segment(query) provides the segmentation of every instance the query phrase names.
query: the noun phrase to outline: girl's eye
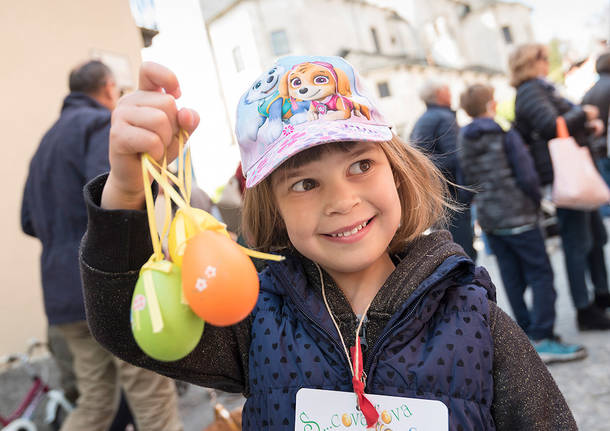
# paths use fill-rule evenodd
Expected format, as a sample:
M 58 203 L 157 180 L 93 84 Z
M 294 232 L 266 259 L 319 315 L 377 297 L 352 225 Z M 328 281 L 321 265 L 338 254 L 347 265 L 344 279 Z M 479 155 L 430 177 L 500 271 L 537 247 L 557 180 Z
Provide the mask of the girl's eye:
M 254 89 L 258 89 L 261 85 L 261 81 L 258 81 L 253 87 Z
M 324 76 L 318 76 L 314 78 L 314 83 L 317 84 L 325 84 L 329 82 L 329 81 L 328 77 Z
M 369 160 L 361 160 L 351 165 L 349 169 L 349 173 L 352 174 L 361 174 L 369 170 L 371 166 L 371 161 Z
M 301 81 L 300 78 L 294 78 L 290 81 L 293 88 L 294 86 L 295 88 L 301 85 Z
M 296 192 L 303 192 L 308 191 L 316 187 L 317 184 L 314 180 L 310 179 L 304 179 L 292 185 L 292 190 Z

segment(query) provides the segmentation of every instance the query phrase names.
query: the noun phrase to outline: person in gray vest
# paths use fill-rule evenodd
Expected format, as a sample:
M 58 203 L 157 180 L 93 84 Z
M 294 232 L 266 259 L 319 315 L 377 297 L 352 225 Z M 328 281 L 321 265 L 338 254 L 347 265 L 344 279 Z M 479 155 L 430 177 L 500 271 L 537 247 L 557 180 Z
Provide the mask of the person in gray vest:
M 492 87 L 482 84 L 476 84 L 467 88 L 461 96 L 461 106 L 474 120 L 462 129 L 458 136 L 458 158 L 466 183 L 477 192 L 474 197 L 479 224 L 488 237 L 490 247 L 496 256 L 502 279 L 515 319 L 531 340 L 536 350 L 545 362 L 567 361 L 585 358 L 586 352 L 582 346 L 561 343 L 554 333 L 556 292 L 554 287 L 553 274 L 538 221 L 538 212 L 540 199 L 539 180 L 531 157 L 518 133 L 512 129 L 506 132 L 493 120 L 496 110 Z M 524 293 L 529 284 L 533 294 L 533 305 L 529 310 L 524 300 Z

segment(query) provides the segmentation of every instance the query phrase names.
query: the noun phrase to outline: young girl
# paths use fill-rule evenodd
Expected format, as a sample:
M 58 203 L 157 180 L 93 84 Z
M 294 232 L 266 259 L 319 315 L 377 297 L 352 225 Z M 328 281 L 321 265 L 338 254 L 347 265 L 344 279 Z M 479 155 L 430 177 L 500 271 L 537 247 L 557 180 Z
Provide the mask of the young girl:
M 111 172 L 91 182 L 85 190 L 89 213 L 89 228 L 82 244 L 81 261 L 89 323 L 97 340 L 122 359 L 178 379 L 245 395 L 243 430 L 311 430 L 372 428 L 402 430 L 417 422 L 419 429 L 483 430 L 494 429 L 576 430 L 571 413 L 554 382 L 521 329 L 495 305 L 494 289 L 485 270 L 476 268 L 446 232 L 422 233 L 443 218 L 445 188 L 441 175 L 421 153 L 399 141 L 363 89 L 353 68 L 339 57 L 287 57 L 279 60 L 241 99 L 237 114 L 237 132 L 247 184 L 243 224 L 246 238 L 259 250 L 280 252 L 287 260 L 270 264 L 259 274 L 261 291 L 257 305 L 248 318 L 228 328 L 207 324 L 201 341 L 192 353 L 176 362 L 158 362 L 146 356 L 135 344 L 130 330 L 129 311 L 133 288 L 141 266 L 151 254 L 138 154 L 145 151 L 160 160 L 165 149 L 175 158 L 179 127 L 192 132 L 198 124 L 198 115 L 187 109 L 177 110 L 174 99 L 181 95 L 176 76 L 161 66 L 149 63 L 142 66 L 139 91 L 122 99 L 113 117 L 110 147 Z M 282 128 L 273 126 L 279 117 Z

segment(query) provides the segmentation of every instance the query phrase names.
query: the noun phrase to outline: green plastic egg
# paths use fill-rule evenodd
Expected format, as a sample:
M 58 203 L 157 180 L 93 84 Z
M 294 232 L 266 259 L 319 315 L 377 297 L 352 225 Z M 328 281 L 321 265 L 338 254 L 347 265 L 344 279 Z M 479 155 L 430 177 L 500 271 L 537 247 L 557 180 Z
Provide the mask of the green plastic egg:
M 202 335 L 204 327 L 204 321 L 195 314 L 183 298 L 181 291 L 182 287 L 180 267 L 164 260 L 156 264 L 172 270 L 166 272 L 155 269 L 142 269 L 133 294 L 130 315 L 132 332 L 139 347 L 151 358 L 161 361 L 174 361 L 182 358 L 189 354 L 197 345 Z

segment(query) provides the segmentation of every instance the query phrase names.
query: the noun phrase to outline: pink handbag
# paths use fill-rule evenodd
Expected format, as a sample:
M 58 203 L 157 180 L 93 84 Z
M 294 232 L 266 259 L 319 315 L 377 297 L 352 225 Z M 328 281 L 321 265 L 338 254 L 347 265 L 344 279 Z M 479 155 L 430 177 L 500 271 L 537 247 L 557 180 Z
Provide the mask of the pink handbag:
M 588 148 L 579 146 L 577 142 L 569 134 L 564 118 L 557 117 L 557 138 L 550 140 L 548 144 L 553 166 L 554 178 L 552 188 L 552 199 L 556 207 L 583 210 L 591 210 L 596 209 L 610 201 L 610 190 L 596 168 Z

